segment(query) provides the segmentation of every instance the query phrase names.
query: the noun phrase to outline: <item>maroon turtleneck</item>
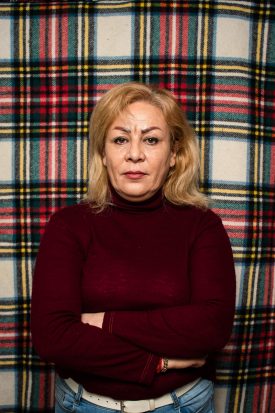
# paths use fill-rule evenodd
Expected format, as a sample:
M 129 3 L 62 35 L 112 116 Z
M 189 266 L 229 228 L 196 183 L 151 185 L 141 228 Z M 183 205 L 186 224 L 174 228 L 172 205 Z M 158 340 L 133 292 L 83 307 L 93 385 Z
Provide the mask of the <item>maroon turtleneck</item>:
M 36 261 L 33 287 L 32 308 L 32 330 L 33 344 L 42 359 L 55 363 L 58 373 L 63 377 L 71 377 L 90 391 L 118 399 L 145 399 L 159 396 L 201 376 L 212 379 L 214 375 L 213 354 L 225 345 L 231 332 L 234 312 L 235 292 L 235 277 L 230 243 L 219 217 L 210 210 L 203 210 L 190 206 L 175 206 L 163 199 L 161 190 L 148 200 L 136 203 L 125 200 L 113 191 L 113 205 L 97 215 L 87 203 L 65 208 L 54 214 L 47 225 Z M 206 355 L 208 361 L 204 367 L 168 371 L 163 374 L 156 374 L 156 368 L 160 357 L 181 358 L 201 357 Z M 104 311 L 105 315 L 102 330 L 81 322 L 81 313 Z

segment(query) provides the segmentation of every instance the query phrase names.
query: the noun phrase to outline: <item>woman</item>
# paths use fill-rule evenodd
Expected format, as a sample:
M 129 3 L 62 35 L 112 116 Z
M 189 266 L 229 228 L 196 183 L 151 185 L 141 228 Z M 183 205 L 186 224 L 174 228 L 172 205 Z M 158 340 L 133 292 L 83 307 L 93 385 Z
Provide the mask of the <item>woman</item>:
M 206 198 L 198 191 L 198 149 L 195 137 L 182 111 L 172 95 L 164 90 L 156 90 L 143 84 L 130 83 L 117 86 L 105 94 L 94 109 L 90 125 L 90 181 L 87 199 L 80 204 L 62 209 L 51 217 L 42 240 L 35 268 L 32 304 L 32 333 L 34 345 L 43 360 L 55 363 L 58 374 L 56 382 L 56 411 L 94 412 L 98 409 L 139 413 L 151 410 L 168 413 L 180 408 L 182 412 L 214 412 L 213 402 L 214 354 L 225 345 L 230 335 L 234 315 L 235 287 L 234 269 L 230 244 L 220 219 L 207 206 Z

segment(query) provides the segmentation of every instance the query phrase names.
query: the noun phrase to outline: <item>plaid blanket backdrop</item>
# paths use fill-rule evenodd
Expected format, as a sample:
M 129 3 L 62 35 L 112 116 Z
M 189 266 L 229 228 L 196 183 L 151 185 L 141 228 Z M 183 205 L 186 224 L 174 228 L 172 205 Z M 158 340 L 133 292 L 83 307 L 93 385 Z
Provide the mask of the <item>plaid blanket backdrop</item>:
M 179 99 L 198 135 L 201 152 L 201 187 L 212 199 L 212 207 L 221 217 L 231 239 L 236 266 L 237 283 L 236 314 L 231 340 L 218 357 L 216 404 L 218 413 L 270 413 L 275 411 L 275 389 L 274 318 L 275 298 L 274 265 L 274 216 L 275 150 L 274 146 L 275 66 L 275 6 L 273 1 L 208 0 L 194 1 L 118 1 L 35 2 L 13 1 L 0 4 L 0 313 L 1 336 L 0 357 L 0 412 L 53 412 L 53 366 L 42 362 L 33 350 L 30 333 L 30 301 L 32 285 L 32 269 L 46 221 L 53 212 L 64 206 L 76 203 L 83 197 L 87 187 L 87 156 L 89 116 L 96 101 L 115 84 L 134 80 L 157 84 L 171 90 Z

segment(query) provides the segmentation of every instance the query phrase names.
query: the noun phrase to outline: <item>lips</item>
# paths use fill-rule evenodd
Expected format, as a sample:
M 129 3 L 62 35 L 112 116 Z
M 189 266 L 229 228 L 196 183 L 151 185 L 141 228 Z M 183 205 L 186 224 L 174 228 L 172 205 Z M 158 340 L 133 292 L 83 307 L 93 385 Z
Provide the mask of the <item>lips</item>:
M 124 173 L 125 176 L 130 179 L 139 179 L 143 177 L 148 174 L 141 171 L 128 171 Z

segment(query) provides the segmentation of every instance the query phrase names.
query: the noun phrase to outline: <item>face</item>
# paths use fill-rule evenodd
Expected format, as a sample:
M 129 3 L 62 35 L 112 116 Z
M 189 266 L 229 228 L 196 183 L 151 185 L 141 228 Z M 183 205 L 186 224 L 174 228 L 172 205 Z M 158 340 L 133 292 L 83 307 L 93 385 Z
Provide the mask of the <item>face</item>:
M 161 188 L 164 183 L 170 168 L 174 166 L 176 156 L 171 147 L 171 143 L 168 126 L 160 109 L 146 102 L 140 101 L 129 105 L 115 120 L 107 131 L 103 158 L 103 162 L 106 167 L 109 178 L 112 185 L 119 194 L 126 199 L 132 201 L 142 201 L 148 199 Z

